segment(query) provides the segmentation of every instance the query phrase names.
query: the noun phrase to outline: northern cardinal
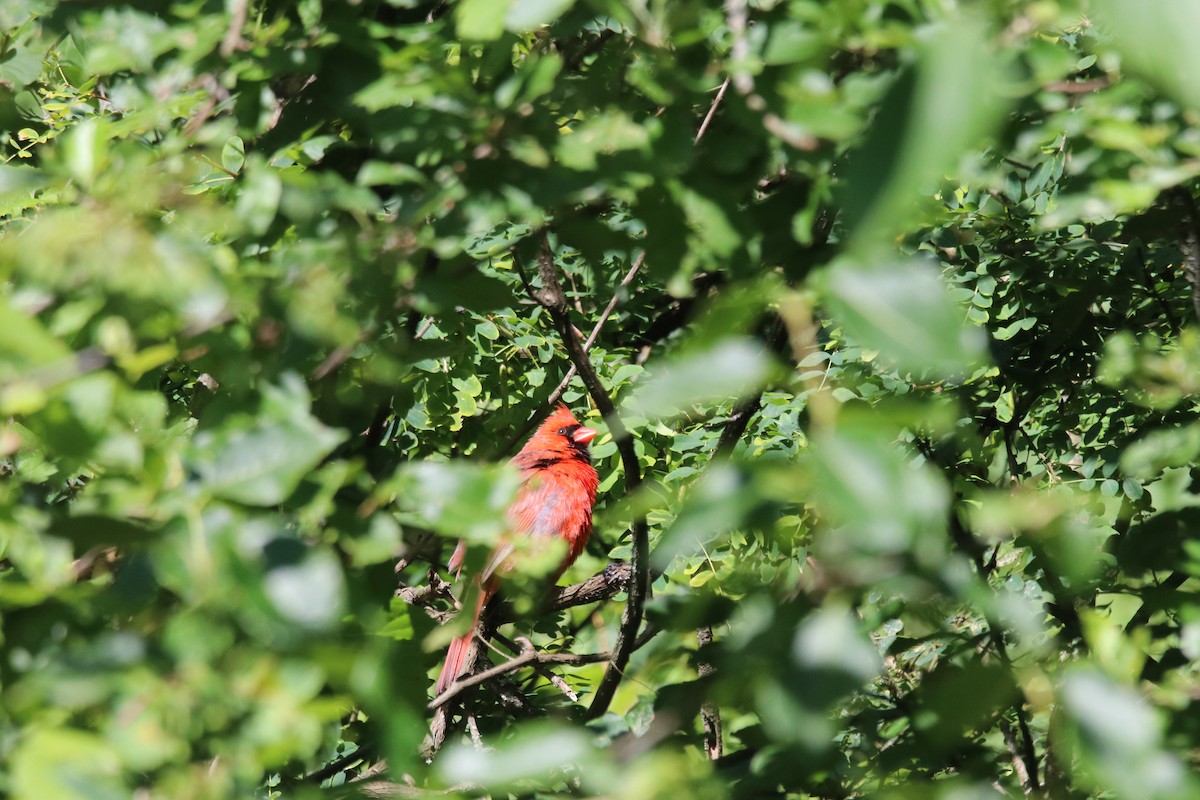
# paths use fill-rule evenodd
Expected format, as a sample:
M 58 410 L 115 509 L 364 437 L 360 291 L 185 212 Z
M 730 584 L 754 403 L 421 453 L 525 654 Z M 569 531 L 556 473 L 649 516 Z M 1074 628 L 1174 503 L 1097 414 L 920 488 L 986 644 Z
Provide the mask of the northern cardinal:
M 596 430 L 582 426 L 563 404 L 550 414 L 510 463 L 520 471 L 523 483 L 507 514 L 509 531 L 489 560 L 484 572 L 477 580 L 480 589 L 470 631 L 451 642 L 443 667 L 435 685 L 435 697 L 445 691 L 466 669 L 473 633 L 486 603 L 496 592 L 498 573 L 511 567 L 509 560 L 517 546 L 512 536 L 526 536 L 538 539 L 557 537 L 567 544 L 566 556 L 551 578 L 555 580 L 582 554 L 592 527 L 592 512 L 599 480 L 596 470 L 591 466 L 588 445 L 597 434 Z M 465 543 L 460 541 L 449 563 L 450 570 L 458 574 L 465 554 Z

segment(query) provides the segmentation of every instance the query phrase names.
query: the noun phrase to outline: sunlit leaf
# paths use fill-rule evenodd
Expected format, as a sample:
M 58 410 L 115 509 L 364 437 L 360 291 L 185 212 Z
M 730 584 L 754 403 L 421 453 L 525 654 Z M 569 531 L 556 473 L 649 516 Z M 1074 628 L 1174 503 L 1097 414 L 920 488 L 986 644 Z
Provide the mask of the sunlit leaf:
M 664 417 L 684 411 L 693 404 L 737 397 L 752 392 L 770 373 L 770 360 L 760 346 L 749 340 L 731 338 L 720 342 L 710 350 L 689 354 L 665 364 L 639 381 L 628 401 L 629 406 L 648 418 Z
M 981 330 L 964 324 L 964 314 L 950 300 L 945 286 L 931 266 L 920 261 L 901 261 L 869 266 L 850 262 L 839 263 L 830 270 L 828 281 L 833 310 L 850 334 L 863 345 L 879 352 L 893 365 L 902 371 L 946 377 L 963 376 L 983 361 L 986 351 L 986 338 Z

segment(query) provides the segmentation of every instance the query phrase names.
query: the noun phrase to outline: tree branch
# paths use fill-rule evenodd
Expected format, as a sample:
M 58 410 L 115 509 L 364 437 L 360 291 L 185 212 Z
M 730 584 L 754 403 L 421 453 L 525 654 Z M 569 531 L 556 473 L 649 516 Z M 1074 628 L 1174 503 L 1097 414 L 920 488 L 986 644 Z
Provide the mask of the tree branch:
M 570 359 L 609 428 L 622 461 L 627 493 L 633 491 L 641 482 L 642 477 L 632 439 L 587 355 L 570 320 L 565 296 L 558 278 L 548 237 L 544 234 L 538 260 L 538 272 L 542 289 L 536 290 L 527 284 L 527 290 L 549 313 L 561 337 Z M 627 664 L 640 628 L 649 589 L 648 528 L 645 516 L 641 515 L 632 524 L 631 578 L 629 582 L 628 595 L 611 661 L 595 692 L 587 714 L 588 718 L 598 717 L 607 710 Z
M 600 573 L 582 582 L 563 587 L 554 587 L 553 593 L 548 599 L 546 606 L 547 612 L 555 612 L 612 598 L 626 589 L 632 574 L 631 564 L 624 562 L 613 562 Z M 434 572 L 429 583 L 416 586 L 399 586 L 394 594 L 409 604 L 423 607 L 432 618 L 443 623 L 453 617 L 453 612 L 443 612 L 433 607 L 433 603 L 440 599 L 452 600 L 451 585 Z M 496 619 L 496 624 L 502 624 L 510 620 L 501 614 Z
M 707 699 L 701 706 L 701 715 L 705 731 L 705 752 L 710 760 L 715 761 L 721 757 L 723 753 L 722 722 L 719 710 L 715 703 Z M 713 633 L 711 627 L 706 626 L 697 630 L 697 642 L 700 650 L 712 644 L 713 640 Z M 715 668 L 706 660 L 698 660 L 698 673 L 700 678 L 705 678 L 715 673 Z
M 612 654 L 608 652 L 585 654 L 559 653 L 547 653 L 536 650 L 528 640 L 519 640 L 525 646 L 521 653 L 507 662 L 457 680 L 444 692 L 429 703 L 428 708 L 435 709 L 441 707 L 468 688 L 478 685 L 499 676 L 528 666 L 558 664 L 577 666 L 611 660 Z
M 694 143 L 698 143 L 705 133 L 718 107 L 721 102 L 730 83 L 731 78 L 727 77 L 719 88 L 716 96 L 711 104 L 707 113 L 702 122 L 694 139 Z
M 556 587 L 556 593 L 549 603 L 549 610 L 556 611 L 609 599 L 627 588 L 632 572 L 632 566 L 626 562 L 614 562 L 597 575 L 583 582 L 564 587 Z
M 641 250 L 636 257 L 631 267 L 621 281 L 605 309 L 601 314 L 588 337 L 583 344 L 582 349 L 585 354 L 591 350 L 602 328 L 620 300 L 622 290 L 630 284 L 644 262 L 645 252 Z M 547 400 L 546 405 L 551 406 L 555 404 L 565 391 L 571 380 L 577 373 L 577 367 L 573 362 L 565 376 Z
M 644 263 L 645 254 L 642 250 L 635 258 L 633 264 L 621 281 L 605 309 L 601 314 L 583 345 L 584 352 L 588 353 L 597 339 L 603 327 L 620 301 L 622 290 L 630 284 Z M 573 361 L 563 378 L 544 403 L 547 408 L 558 402 L 577 373 L 577 369 Z M 541 412 L 533 415 L 500 452 L 509 453 L 519 441 L 523 440 L 542 419 Z M 518 268 L 518 273 L 521 277 L 528 293 L 533 297 L 534 288 L 529 284 L 523 269 Z
M 1176 187 L 1172 192 L 1173 198 L 1183 209 L 1184 219 L 1183 239 L 1179 246 L 1183 257 L 1183 270 L 1186 278 L 1191 287 L 1191 298 L 1194 310 L 1200 319 L 1200 213 L 1197 209 L 1195 200 L 1189 190 L 1181 187 Z

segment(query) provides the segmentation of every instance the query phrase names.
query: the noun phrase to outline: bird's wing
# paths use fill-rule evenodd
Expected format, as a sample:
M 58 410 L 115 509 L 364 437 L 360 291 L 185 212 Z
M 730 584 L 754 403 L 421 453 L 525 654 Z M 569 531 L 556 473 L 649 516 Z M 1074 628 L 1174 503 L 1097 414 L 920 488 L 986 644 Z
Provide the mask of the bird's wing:
M 539 480 L 535 478 L 522 487 L 508 513 L 510 533 L 501 540 L 486 564 L 480 580 L 485 584 L 497 571 L 503 571 L 517 547 L 517 538 L 522 536 L 537 540 L 563 538 L 563 531 L 570 515 L 565 514 L 564 491 L 552 481 Z

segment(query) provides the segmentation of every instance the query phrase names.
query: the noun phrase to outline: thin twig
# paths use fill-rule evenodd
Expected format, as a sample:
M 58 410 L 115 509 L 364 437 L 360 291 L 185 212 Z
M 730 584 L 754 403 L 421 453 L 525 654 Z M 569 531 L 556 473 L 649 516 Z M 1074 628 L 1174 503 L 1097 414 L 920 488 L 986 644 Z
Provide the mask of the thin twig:
M 224 58 L 230 58 L 236 51 L 245 50 L 247 46 L 245 41 L 242 37 L 241 33 L 246 21 L 248 8 L 248 0 L 232 0 L 230 12 L 230 23 L 219 49 L 220 55 Z
M 631 267 L 623 278 L 606 307 L 598 319 L 583 345 L 583 350 L 585 354 L 591 350 L 601 330 L 619 302 L 623 289 L 629 285 L 643 264 L 645 257 L 645 252 L 641 250 L 636 257 Z M 577 373 L 577 367 L 572 363 L 565 376 L 546 402 L 546 406 L 552 406 L 559 400 L 573 378 Z
M 286 786 L 304 783 L 309 784 L 319 784 L 341 772 L 349 769 L 357 763 L 372 760 L 369 751 L 374 749 L 361 745 L 353 752 L 342 756 L 322 767 L 299 776 L 290 777 L 285 775 L 280 775 L 282 785 Z
M 1028 723 L 1028 719 L 1023 702 L 1016 702 L 1013 707 L 1017 718 L 1019 731 L 1021 735 L 1021 758 L 1026 767 L 1028 794 L 1040 791 L 1042 783 L 1039 779 L 1039 764 L 1034 740 Z
M 754 90 L 754 81 L 746 66 L 749 56 L 749 44 L 746 34 L 748 15 L 746 0 L 726 0 L 726 18 L 731 40 L 730 52 L 731 76 L 735 87 L 741 95 L 750 95 Z
M 608 652 L 584 654 L 538 652 L 528 640 L 523 640 L 524 648 L 521 653 L 507 662 L 457 680 L 440 695 L 432 700 L 427 706 L 432 709 L 439 708 L 468 688 L 478 685 L 501 675 L 529 666 L 555 664 L 577 666 L 611 660 L 612 653 Z
M 750 48 L 747 32 L 749 19 L 747 0 L 725 0 L 726 16 L 731 39 L 730 56 L 730 77 L 737 92 L 744 97 L 747 108 L 761 115 L 761 122 L 765 130 L 783 142 L 799 150 L 810 151 L 817 149 L 818 143 L 816 139 L 770 110 L 765 99 L 756 91 L 753 77 L 748 67 Z
M 1002 719 L 998 724 L 1015 773 L 1025 795 L 1032 795 L 1032 787 L 1029 774 L 1018 742 L 1009 724 Z
M 1079 94 L 1095 92 L 1110 87 L 1110 82 L 1106 77 L 1081 81 L 1071 81 L 1065 80 L 1048 83 L 1042 87 L 1045 91 L 1069 94 Z
M 698 143 L 705 133 L 718 107 L 721 102 L 730 83 L 731 78 L 727 77 L 720 86 L 716 96 L 710 106 L 707 113 L 702 122 L 694 139 L 694 143 Z
M 761 405 L 763 392 L 759 390 L 753 394 L 743 398 L 736 402 L 724 426 L 714 450 L 714 459 L 728 457 L 741 439 L 751 418 Z M 788 340 L 787 329 L 782 318 L 777 317 L 766 336 L 765 347 L 770 352 L 782 347 Z
M 1024 705 L 1025 701 L 1023 697 L 1012 704 L 1021 737 L 1020 746 L 1013 754 L 1022 760 L 1026 777 L 1022 782 L 1027 794 L 1040 790 L 1038 756 Z M 978 573 L 978 579 L 986 585 L 990 567 L 984 559 L 984 548 L 962 522 L 958 515 L 952 509 L 950 516 L 950 534 L 956 545 L 973 559 Z M 983 616 L 988 628 L 988 638 L 1001 664 L 1010 674 L 1015 670 L 1004 640 L 1003 627 L 990 613 L 984 612 Z M 931 449 L 922 453 L 934 464 Z
M 530 665 L 536 673 L 550 682 L 557 688 L 572 702 L 578 702 L 578 696 L 563 679 L 547 667 L 539 663 L 535 663 Z M 491 642 L 498 642 L 507 648 L 513 655 L 519 655 L 523 653 L 527 645 L 532 646 L 528 639 L 518 636 L 516 643 L 497 631 L 493 631 L 489 645 L 492 650 L 496 650 Z M 518 646 L 517 642 L 523 643 Z

